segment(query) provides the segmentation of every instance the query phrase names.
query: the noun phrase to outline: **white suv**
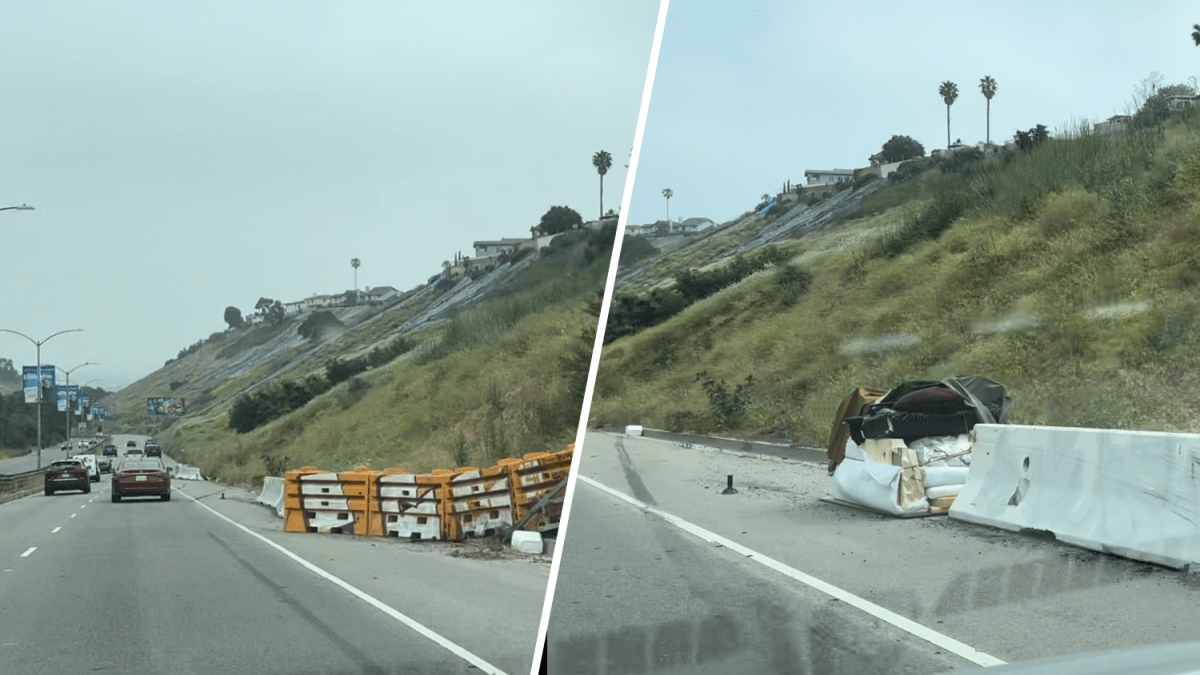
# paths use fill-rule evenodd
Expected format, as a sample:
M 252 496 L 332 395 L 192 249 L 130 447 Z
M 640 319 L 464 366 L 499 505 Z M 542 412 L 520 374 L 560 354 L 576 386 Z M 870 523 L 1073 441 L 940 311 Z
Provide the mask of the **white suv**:
M 71 458 L 82 462 L 86 468 L 91 482 L 100 482 L 100 472 L 97 457 L 93 454 L 81 454 L 76 455 Z

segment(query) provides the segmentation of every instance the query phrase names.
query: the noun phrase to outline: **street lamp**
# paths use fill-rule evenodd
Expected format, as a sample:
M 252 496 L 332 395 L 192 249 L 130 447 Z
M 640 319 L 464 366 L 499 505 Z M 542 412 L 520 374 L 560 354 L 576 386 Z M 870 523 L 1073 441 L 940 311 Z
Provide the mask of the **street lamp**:
M 69 446 L 71 440 L 71 412 L 72 406 L 70 398 L 69 382 L 70 374 L 76 370 L 85 366 L 98 364 L 91 362 L 87 362 L 69 370 L 64 370 L 66 378 L 65 385 L 68 393 L 68 397 L 66 406 L 66 440 Z
M 0 208 L 0 211 L 7 210 L 34 210 L 34 207 L 29 206 L 25 205 L 20 206 L 6 207 Z
M 37 423 L 38 431 L 37 470 L 41 468 L 42 437 L 41 420 L 41 404 L 42 378 L 40 356 L 40 349 L 41 345 L 60 334 L 71 332 L 82 332 L 82 329 L 70 329 L 58 332 L 49 336 L 41 341 L 37 341 L 22 333 L 7 329 L 0 329 L 0 332 L 12 333 L 21 336 L 33 343 L 37 349 L 37 375 L 38 379 L 37 392 Z M 12 208 L 22 208 L 20 207 L 9 207 Z

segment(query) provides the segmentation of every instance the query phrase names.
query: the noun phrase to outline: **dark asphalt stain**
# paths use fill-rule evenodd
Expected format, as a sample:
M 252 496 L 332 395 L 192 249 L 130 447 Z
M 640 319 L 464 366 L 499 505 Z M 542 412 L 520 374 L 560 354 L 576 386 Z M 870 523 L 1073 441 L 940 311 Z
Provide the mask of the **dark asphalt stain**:
M 633 492 L 634 497 L 648 504 L 656 506 L 656 502 L 646 487 L 634 468 L 632 461 L 627 452 L 622 438 L 618 438 L 615 445 L 621 465 L 623 471 L 627 482 Z
M 283 587 L 265 575 L 237 554 L 229 545 L 210 531 L 208 536 L 228 552 L 231 556 L 283 602 L 292 608 L 298 615 L 331 641 L 348 657 L 358 664 L 358 672 L 364 675 L 388 675 L 385 670 L 374 663 L 327 624 L 305 607 Z

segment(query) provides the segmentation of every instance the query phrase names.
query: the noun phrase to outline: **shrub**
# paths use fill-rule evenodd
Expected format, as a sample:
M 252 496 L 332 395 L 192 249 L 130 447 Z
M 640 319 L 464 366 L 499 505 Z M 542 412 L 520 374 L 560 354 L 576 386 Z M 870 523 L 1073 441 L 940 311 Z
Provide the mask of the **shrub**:
M 750 403 L 750 389 L 753 383 L 753 375 L 748 375 L 743 383 L 735 386 L 733 392 L 729 391 L 728 386 L 724 380 L 718 382 L 705 371 L 696 374 L 695 381 L 700 382 L 701 386 L 708 398 L 713 416 L 718 428 L 725 429 L 736 427 L 743 420 L 746 410 Z

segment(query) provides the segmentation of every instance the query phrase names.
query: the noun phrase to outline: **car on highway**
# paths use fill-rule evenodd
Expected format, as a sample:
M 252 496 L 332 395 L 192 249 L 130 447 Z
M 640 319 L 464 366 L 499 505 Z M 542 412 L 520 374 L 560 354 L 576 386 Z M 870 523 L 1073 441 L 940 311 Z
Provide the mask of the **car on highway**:
M 140 459 L 145 458 L 145 453 L 142 449 L 136 448 L 130 448 L 132 449 L 127 449 L 124 456 L 127 458 L 133 458 Z
M 170 501 L 171 480 L 170 475 L 160 458 L 131 458 L 127 456 L 113 476 L 111 496 L 112 502 L 117 503 L 126 497 L 159 496 L 162 501 Z
M 128 448 L 136 448 L 137 446 L 137 441 L 135 440 L 129 440 L 126 444 L 127 449 Z
M 88 470 L 81 461 L 74 459 L 53 461 L 44 473 L 44 495 L 50 496 L 61 490 L 80 490 L 84 493 L 90 493 L 90 479 Z
M 157 443 L 151 442 L 147 442 L 145 445 L 145 457 L 161 457 L 162 455 L 161 447 Z
M 101 454 L 106 457 L 119 457 L 119 452 L 118 448 L 114 445 L 109 444 L 105 446 Z
M 78 454 L 71 457 L 71 459 L 80 461 L 86 468 L 91 482 L 100 482 L 100 471 L 98 463 L 98 459 L 95 455 L 89 454 Z

